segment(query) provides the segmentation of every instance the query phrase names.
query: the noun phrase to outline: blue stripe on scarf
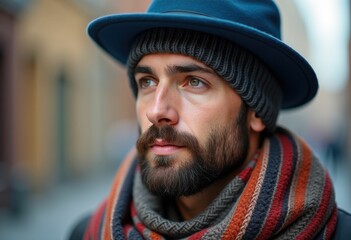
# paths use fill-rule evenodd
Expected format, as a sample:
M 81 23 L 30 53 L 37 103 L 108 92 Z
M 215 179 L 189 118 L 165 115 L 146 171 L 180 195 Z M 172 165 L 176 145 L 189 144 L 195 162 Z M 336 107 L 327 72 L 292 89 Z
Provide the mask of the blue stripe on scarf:
M 130 240 L 142 240 L 143 238 L 138 231 L 134 228 L 132 228 L 129 233 L 128 238 Z

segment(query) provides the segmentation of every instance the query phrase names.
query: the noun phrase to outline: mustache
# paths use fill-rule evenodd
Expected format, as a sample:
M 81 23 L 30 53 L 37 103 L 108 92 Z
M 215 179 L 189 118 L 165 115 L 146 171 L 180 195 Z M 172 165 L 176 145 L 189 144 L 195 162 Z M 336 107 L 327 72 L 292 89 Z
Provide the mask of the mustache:
M 177 130 L 169 125 L 164 125 L 159 127 L 152 125 L 147 131 L 140 135 L 139 139 L 137 141 L 137 150 L 142 156 L 152 144 L 158 139 L 163 139 L 163 140 L 171 143 L 175 143 L 191 149 L 195 150 L 199 149 L 199 145 L 198 141 L 196 137 L 186 132 L 181 132 Z

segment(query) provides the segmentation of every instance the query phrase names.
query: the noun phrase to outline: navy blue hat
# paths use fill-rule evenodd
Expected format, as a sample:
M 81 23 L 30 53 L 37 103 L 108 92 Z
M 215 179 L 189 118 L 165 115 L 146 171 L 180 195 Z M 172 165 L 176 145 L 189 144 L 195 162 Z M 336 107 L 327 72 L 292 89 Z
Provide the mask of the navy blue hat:
M 272 0 L 172 0 L 154 0 L 146 13 L 115 14 L 98 18 L 91 22 L 88 27 L 88 35 L 109 54 L 122 64 L 126 64 L 130 51 L 137 36 L 148 29 L 159 28 L 174 28 L 194 30 L 219 36 L 232 42 L 250 51 L 264 63 L 275 76 L 282 90 L 282 99 L 281 108 L 285 109 L 299 106 L 309 101 L 315 96 L 318 89 L 318 82 L 314 71 L 304 58 L 294 50 L 281 41 L 280 24 L 280 15 L 276 5 Z

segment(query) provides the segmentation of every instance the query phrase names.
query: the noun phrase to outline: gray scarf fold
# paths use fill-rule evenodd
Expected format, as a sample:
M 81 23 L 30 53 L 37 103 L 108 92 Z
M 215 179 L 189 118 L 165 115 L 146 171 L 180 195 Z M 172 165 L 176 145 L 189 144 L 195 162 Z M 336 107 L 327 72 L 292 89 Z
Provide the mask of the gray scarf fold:
M 135 175 L 134 181 L 133 196 L 135 206 L 138 216 L 133 218 L 134 224 L 141 222 L 148 228 L 151 230 L 172 238 L 181 238 L 195 233 L 224 221 L 222 224 L 226 225 L 231 220 L 229 216 L 226 220 L 226 215 L 231 216 L 230 212 L 236 210 L 233 207 L 241 193 L 245 184 L 241 178 L 237 177 L 232 180 L 203 212 L 196 217 L 188 221 L 183 221 L 177 217 L 174 203 L 170 200 L 167 205 L 163 202 L 166 200 L 151 194 L 141 182 L 140 172 L 138 171 Z

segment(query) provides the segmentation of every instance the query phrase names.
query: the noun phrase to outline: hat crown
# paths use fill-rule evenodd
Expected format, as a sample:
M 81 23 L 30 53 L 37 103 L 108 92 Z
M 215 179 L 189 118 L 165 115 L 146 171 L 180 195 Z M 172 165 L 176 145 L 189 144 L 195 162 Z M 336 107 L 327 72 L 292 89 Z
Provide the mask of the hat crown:
M 271 0 L 190 0 L 178 0 L 174 1 L 164 0 L 154 0 L 147 11 L 150 13 L 173 14 L 200 15 L 203 17 L 215 18 L 244 25 L 250 28 L 256 29 L 266 33 L 276 38 L 281 39 L 280 14 L 276 4 Z

